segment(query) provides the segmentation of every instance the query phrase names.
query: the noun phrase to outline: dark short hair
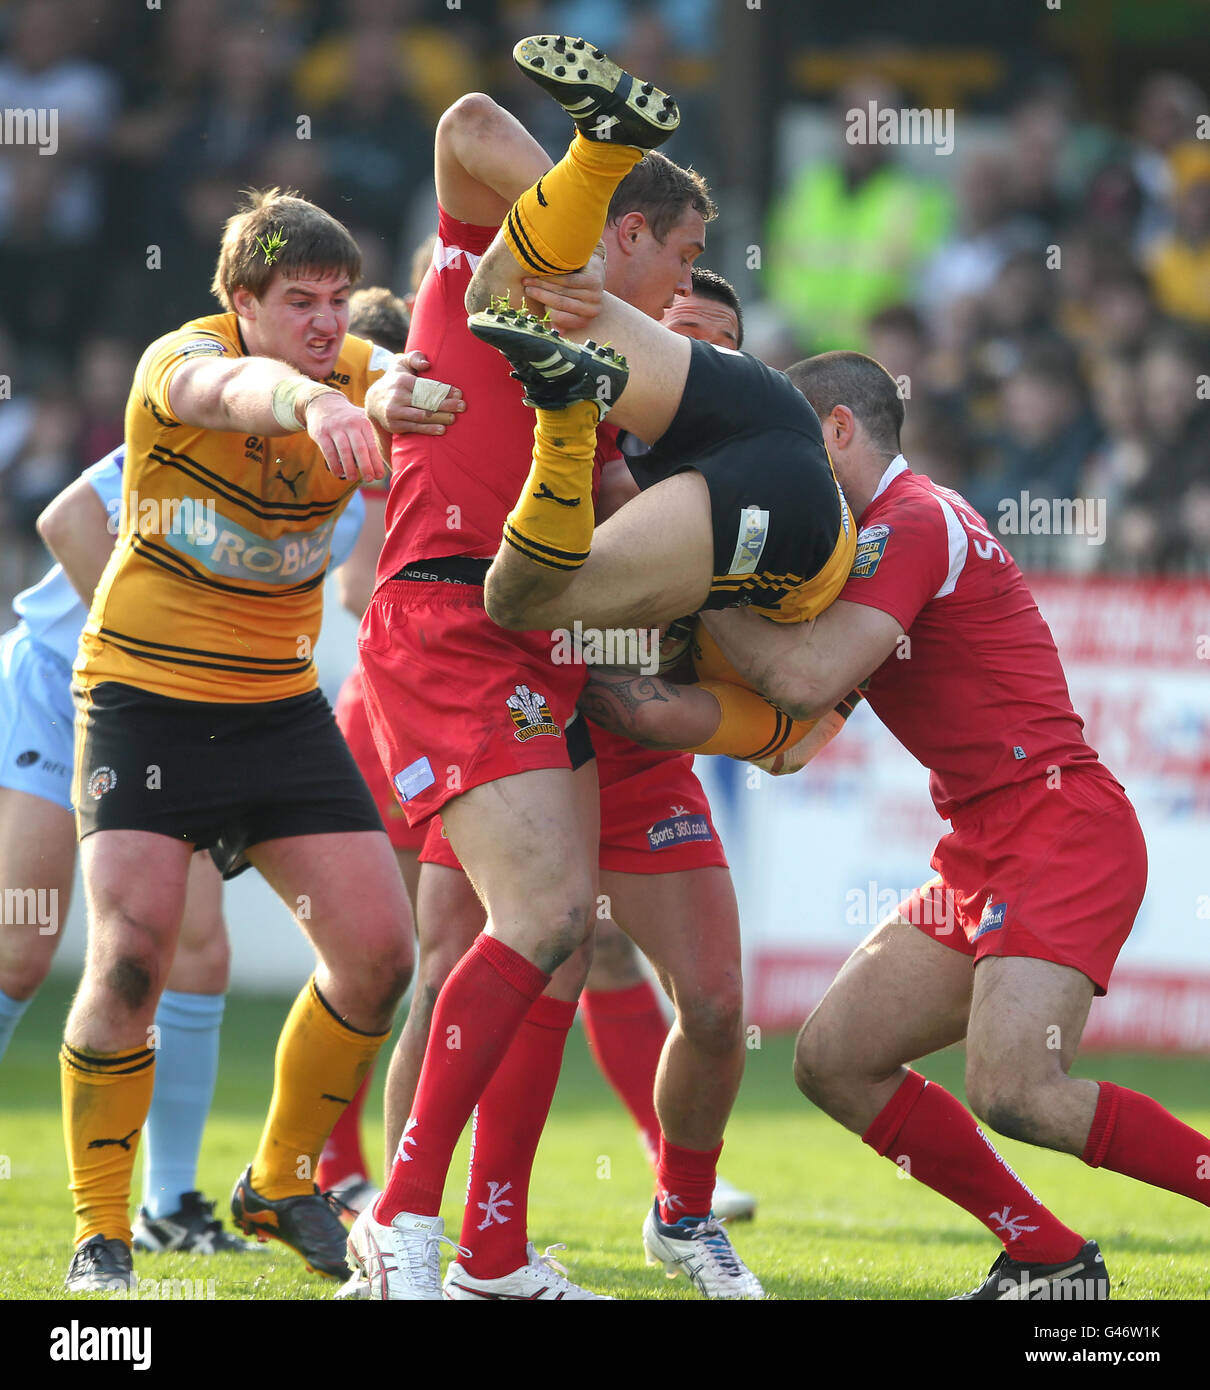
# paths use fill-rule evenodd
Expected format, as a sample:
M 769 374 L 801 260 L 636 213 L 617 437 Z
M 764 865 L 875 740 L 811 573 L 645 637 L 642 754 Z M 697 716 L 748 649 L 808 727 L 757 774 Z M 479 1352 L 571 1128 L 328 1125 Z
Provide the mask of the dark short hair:
M 896 381 L 880 363 L 863 354 L 850 351 L 831 351 L 800 361 L 789 368 L 786 374 L 823 421 L 838 405 L 846 406 L 865 430 L 874 446 L 885 453 L 900 452 L 900 436 L 905 416 L 905 407 Z
M 692 269 L 692 294 L 726 305 L 735 313 L 737 324 L 737 348 L 742 347 L 744 332 L 742 306 L 738 294 L 733 285 L 720 274 L 707 268 L 695 265 Z
M 637 211 L 643 214 L 657 241 L 663 243 L 672 229 L 690 209 L 696 210 L 707 223 L 717 217 L 717 208 L 712 199 L 705 179 L 696 170 L 681 167 L 656 150 L 645 155 L 618 185 L 609 204 L 607 222 L 615 222 L 628 213 Z
M 344 274 L 353 285 L 361 276 L 361 252 L 350 233 L 338 220 L 294 192 L 275 188 L 244 190 L 244 203 L 226 224 L 211 290 L 227 310 L 233 309 L 232 294 L 238 288 L 246 288 L 258 299 L 263 298 L 277 270 L 286 276 L 322 276 Z
M 349 300 L 349 332 L 369 340 L 393 353 L 400 353 L 404 351 L 410 324 L 408 312 L 403 302 L 384 287 L 376 286 L 356 291 Z

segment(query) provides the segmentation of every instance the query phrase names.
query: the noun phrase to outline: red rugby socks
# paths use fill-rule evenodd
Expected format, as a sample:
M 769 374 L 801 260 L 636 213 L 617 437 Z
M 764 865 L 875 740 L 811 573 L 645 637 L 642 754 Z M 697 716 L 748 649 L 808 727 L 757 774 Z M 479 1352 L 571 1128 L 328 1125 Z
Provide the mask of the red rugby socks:
M 621 990 L 585 990 L 581 997 L 581 1013 L 588 1041 L 597 1065 L 635 1120 L 652 1166 L 658 1161 L 661 1132 L 654 1105 L 654 1087 L 657 1070 L 669 1029 L 653 986 L 646 981 Z
M 1056 1264 L 1070 1259 L 1085 1244 L 1083 1237 L 1057 1220 L 1022 1183 L 978 1127 L 973 1116 L 945 1089 L 911 1070 L 904 1081 L 864 1134 L 863 1141 L 894 1162 L 907 1174 L 964 1208 L 1002 1241 L 1011 1259 L 1032 1264 Z
M 375 1220 L 386 1224 L 402 1211 L 424 1216 L 437 1216 L 452 1153 L 470 1115 L 504 1057 L 527 1012 L 549 982 L 549 977 L 504 942 L 482 933 L 448 977 L 435 1006 L 428 1043 L 413 1105 L 385 1191 L 374 1207 Z
M 1082 1158 L 1091 1168 L 1103 1167 L 1190 1198 L 1210 1207 L 1210 1139 L 1182 1122 L 1147 1095 L 1107 1082 L 1101 1082 L 1097 1106 Z
M 567 1037 L 577 1004 L 543 996 L 533 1002 L 504 1058 L 479 1101 L 475 1126 L 467 1197 L 460 1242 L 472 1255 L 460 1261 L 468 1274 L 479 1280 L 505 1276 L 527 1263 L 527 1202 L 531 1171 L 557 1083 Z
M 657 1168 L 658 1209 L 661 1220 L 668 1224 L 675 1224 L 684 1217 L 707 1217 L 711 1210 L 718 1160 L 723 1144 L 709 1151 L 699 1151 L 676 1147 L 662 1137 Z

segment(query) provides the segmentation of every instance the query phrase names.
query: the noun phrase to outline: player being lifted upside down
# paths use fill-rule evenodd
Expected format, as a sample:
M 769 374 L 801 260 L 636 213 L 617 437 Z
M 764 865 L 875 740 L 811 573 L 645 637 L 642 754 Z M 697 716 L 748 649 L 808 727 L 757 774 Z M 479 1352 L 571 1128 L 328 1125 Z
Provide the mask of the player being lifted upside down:
M 483 612 L 482 584 L 510 502 L 528 470 L 533 424 L 501 358 L 467 333 L 463 301 L 470 273 L 518 194 L 550 167 L 541 147 L 510 117 L 483 96 L 467 96 L 447 112 L 438 129 L 436 159 L 441 228 L 437 255 L 420 293 L 411 342 L 431 353 L 435 373 L 473 384 L 468 415 L 444 441 L 396 440 L 386 546 L 360 645 L 377 741 L 413 823 L 441 810 L 452 844 L 487 903 L 492 925 L 457 962 L 483 922 L 479 912 L 465 934 L 449 915 L 429 911 L 438 882 L 462 877 L 449 850 L 424 869 L 420 895 L 422 995 L 418 995 L 388 1083 L 388 1129 L 395 1097 L 413 1108 L 397 1114 L 403 1154 L 381 1203 L 353 1229 L 351 1249 L 377 1297 L 439 1297 L 437 1204 L 451 1146 L 481 1090 L 463 1245 L 472 1252 L 452 1265 L 444 1283 L 447 1298 L 588 1297 L 526 1255 L 525 1208 L 528 1169 L 545 1117 L 580 982 L 569 966 L 529 1006 L 521 1026 L 507 1018 L 494 976 L 502 965 L 528 988 L 546 985 L 536 969 L 526 975 L 500 947 L 529 935 L 525 951 L 546 952 L 542 939 L 573 909 L 584 931 L 593 924 L 595 900 L 587 891 L 598 850 L 586 800 L 597 797 L 591 749 L 575 749 L 584 721 L 573 714 L 586 677 L 583 665 L 554 664 L 549 633 L 503 633 Z M 709 1214 L 718 1146 L 742 1068 L 738 923 L 725 867 L 714 839 L 646 868 L 626 861 L 626 873 L 657 871 L 674 909 L 665 914 L 626 912 L 626 922 L 672 985 L 678 1011 L 660 1096 L 659 1181 L 668 1215 L 696 1214 L 696 1225 L 671 1232 L 661 1262 L 681 1265 L 709 1297 L 754 1297 L 761 1291 Z M 619 191 L 610 219 L 616 254 L 609 281 L 652 316 L 690 286 L 689 269 L 712 209 L 701 180 L 654 154 Z M 637 796 L 702 797 L 687 767 L 631 749 L 655 776 L 622 792 L 630 812 Z M 550 712 L 538 723 L 524 718 L 519 684 L 542 696 Z M 509 1206 L 492 1222 L 493 1192 L 507 1187 Z M 634 823 L 644 827 L 666 813 L 641 804 Z M 651 878 L 626 901 L 657 897 Z M 443 1042 L 456 1023 L 464 1045 L 452 1051 Z M 380 1279 L 379 1251 L 401 1276 Z M 429 1053 L 411 1065 L 416 1039 Z

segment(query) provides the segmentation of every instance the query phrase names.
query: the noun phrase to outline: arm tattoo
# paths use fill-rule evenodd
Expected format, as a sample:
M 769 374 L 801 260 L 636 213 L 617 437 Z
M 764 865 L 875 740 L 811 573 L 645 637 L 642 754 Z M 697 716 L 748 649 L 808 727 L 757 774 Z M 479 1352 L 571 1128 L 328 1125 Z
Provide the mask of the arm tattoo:
M 638 731 L 641 706 L 655 702 L 668 704 L 681 698 L 677 687 L 660 677 L 625 673 L 611 674 L 597 671 L 592 674 L 579 702 L 579 709 L 591 720 L 609 731 L 629 738 L 645 747 L 661 748 L 677 746 L 640 737 Z

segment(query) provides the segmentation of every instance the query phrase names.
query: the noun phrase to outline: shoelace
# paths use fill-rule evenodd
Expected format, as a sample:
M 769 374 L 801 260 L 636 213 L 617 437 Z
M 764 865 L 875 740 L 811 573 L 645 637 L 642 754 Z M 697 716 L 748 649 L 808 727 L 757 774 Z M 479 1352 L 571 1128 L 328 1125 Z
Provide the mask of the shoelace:
M 709 1253 L 714 1263 L 731 1277 L 739 1278 L 743 1274 L 738 1258 L 723 1227 L 723 1220 L 719 1218 L 711 1218 L 690 1231 L 690 1238 L 701 1243 Z
M 356 1217 L 359 1213 L 345 1202 L 334 1188 L 324 1191 L 319 1194 L 338 1218 L 342 1218 L 346 1214 Z
M 568 1271 L 557 1259 L 553 1258 L 553 1252 L 567 1250 L 566 1243 L 560 1243 L 549 1246 L 540 1256 L 531 1245 L 532 1256 L 530 1262 L 531 1267 L 540 1267 L 554 1274 L 556 1278 L 560 1280 L 569 1287 L 575 1287 L 571 1282 Z
M 409 1279 L 414 1283 L 430 1282 L 440 1286 L 440 1244 L 447 1244 L 461 1259 L 469 1258 L 472 1252 L 446 1236 L 429 1233 L 424 1237 L 423 1246 L 418 1250 L 414 1241 L 407 1239 L 395 1242 L 396 1253 L 407 1262 Z

